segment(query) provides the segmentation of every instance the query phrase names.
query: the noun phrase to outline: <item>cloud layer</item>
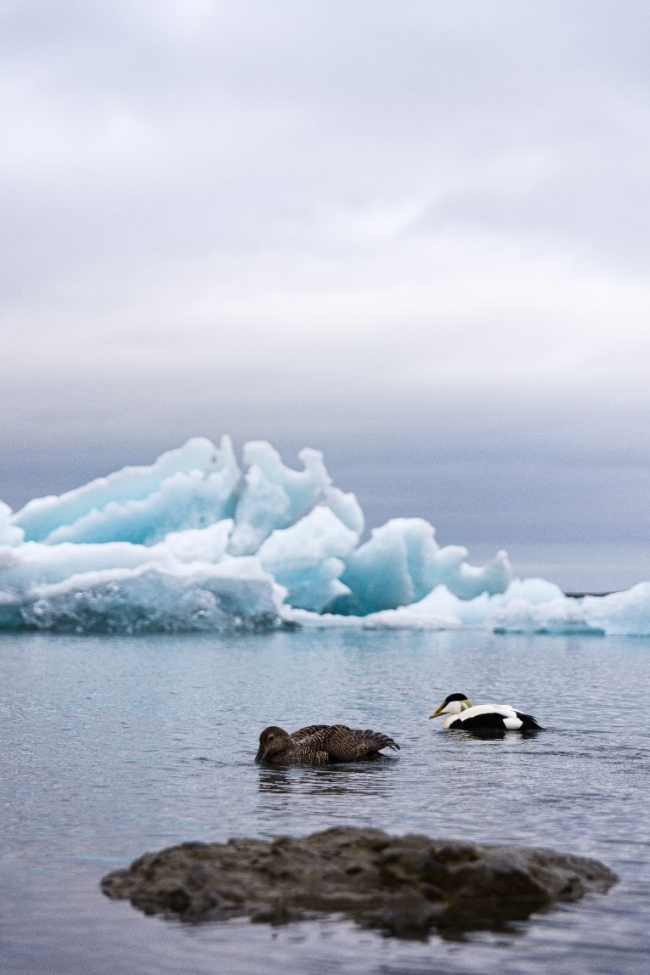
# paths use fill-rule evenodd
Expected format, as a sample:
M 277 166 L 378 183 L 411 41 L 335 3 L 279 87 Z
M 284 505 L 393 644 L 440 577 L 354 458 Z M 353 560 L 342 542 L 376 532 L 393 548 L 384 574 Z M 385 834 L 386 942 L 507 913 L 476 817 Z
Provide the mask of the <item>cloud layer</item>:
M 557 509 L 580 541 L 599 531 L 610 541 L 647 530 L 647 390 L 650 230 L 644 216 L 650 170 L 646 3 L 637 2 L 441 2 L 209 0 L 35 3 L 3 4 L 0 59 L 2 278 L 0 496 L 15 504 L 130 461 L 146 461 L 190 435 L 267 437 L 292 452 L 305 443 L 324 447 L 338 481 L 346 471 L 370 514 L 420 514 L 482 540 L 489 531 L 546 540 Z M 508 484 L 522 503 L 503 503 Z

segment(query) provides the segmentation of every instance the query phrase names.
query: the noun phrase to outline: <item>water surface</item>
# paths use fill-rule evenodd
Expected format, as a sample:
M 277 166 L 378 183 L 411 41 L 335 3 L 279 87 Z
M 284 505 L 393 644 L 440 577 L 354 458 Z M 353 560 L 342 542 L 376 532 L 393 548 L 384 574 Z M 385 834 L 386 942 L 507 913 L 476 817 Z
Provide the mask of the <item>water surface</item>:
M 650 970 L 650 727 L 650 639 L 590 637 L 508 636 L 477 632 L 447 633 L 313 631 L 232 637 L 68 637 L 24 634 L 0 637 L 2 843 L 0 865 L 0 950 L 6 975 L 167 975 L 308 973 L 513 975 L 587 972 L 630 975 Z M 480 841 L 541 845 L 600 858 L 621 876 L 613 891 L 540 915 L 505 932 L 473 934 L 462 941 L 401 942 L 333 919 L 272 928 L 243 921 L 196 927 L 144 917 L 127 904 L 107 901 L 98 890 L 101 875 L 147 851 L 189 839 L 224 840 L 234 835 L 270 837 L 279 833 L 299 834 L 344 823 Z M 273 722 L 292 729 L 321 720 L 375 728 L 393 735 L 403 748 L 397 757 L 371 764 L 329 768 L 264 769 L 253 764 L 260 729 Z M 548 730 L 535 737 L 474 740 L 445 732 L 427 716 L 449 692 L 463 691 L 475 700 L 501 700 L 531 711 Z

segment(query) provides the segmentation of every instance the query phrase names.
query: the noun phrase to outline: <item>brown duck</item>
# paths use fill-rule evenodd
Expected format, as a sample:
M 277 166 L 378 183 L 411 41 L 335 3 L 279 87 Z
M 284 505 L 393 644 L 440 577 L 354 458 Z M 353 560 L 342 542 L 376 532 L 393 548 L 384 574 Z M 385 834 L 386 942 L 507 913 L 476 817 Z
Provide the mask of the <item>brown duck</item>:
M 343 725 L 314 725 L 297 730 L 291 734 L 276 726 L 267 727 L 260 735 L 260 746 L 254 761 L 284 764 L 293 764 L 304 763 L 320 765 L 333 762 L 346 762 L 376 758 L 379 754 L 380 750 L 387 747 L 399 750 L 398 746 L 391 737 L 375 731 L 351 729 Z

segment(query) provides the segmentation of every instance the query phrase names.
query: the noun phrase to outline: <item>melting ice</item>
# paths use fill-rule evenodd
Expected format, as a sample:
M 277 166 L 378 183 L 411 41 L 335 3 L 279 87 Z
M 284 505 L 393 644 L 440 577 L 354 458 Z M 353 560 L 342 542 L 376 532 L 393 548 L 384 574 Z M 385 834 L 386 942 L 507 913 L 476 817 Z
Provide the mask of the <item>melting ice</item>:
M 0 630 L 39 629 L 66 632 L 220 631 L 235 628 L 268 628 L 283 625 L 437 629 L 481 626 L 504 632 L 584 632 L 650 635 L 650 582 L 606 597 L 567 598 L 556 585 L 538 579 L 514 580 L 506 553 L 502 551 L 483 567 L 469 566 L 465 547 L 436 545 L 434 527 L 420 518 L 396 518 L 373 530 L 368 541 L 360 543 L 365 521 L 356 497 L 333 486 L 319 451 L 305 448 L 299 455 L 303 470 L 289 469 L 268 442 L 250 442 L 243 447 L 243 474 L 228 437 L 223 437 L 219 447 L 200 437 L 162 455 L 153 465 L 127 468 L 62 495 L 32 500 L 15 514 L 0 501 Z

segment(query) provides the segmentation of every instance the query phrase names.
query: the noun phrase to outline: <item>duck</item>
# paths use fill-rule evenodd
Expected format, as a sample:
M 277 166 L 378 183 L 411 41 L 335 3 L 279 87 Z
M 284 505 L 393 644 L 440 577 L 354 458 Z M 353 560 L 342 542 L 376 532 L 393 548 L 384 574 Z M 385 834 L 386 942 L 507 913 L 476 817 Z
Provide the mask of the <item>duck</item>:
M 341 724 L 335 725 L 313 725 L 302 728 L 290 734 L 282 728 L 275 726 L 268 727 L 260 734 L 258 751 L 254 761 L 282 764 L 298 764 L 302 763 L 316 765 L 339 762 L 347 762 L 376 758 L 384 747 L 399 751 L 399 745 L 389 736 L 369 729 L 363 730 L 353 729 Z
M 486 704 L 474 706 L 464 693 L 454 693 L 447 696 L 441 705 L 429 717 L 434 718 L 444 714 L 443 729 L 449 729 L 479 731 L 502 731 L 506 730 L 525 731 L 535 731 L 544 730 L 533 716 L 522 712 L 509 705 Z

